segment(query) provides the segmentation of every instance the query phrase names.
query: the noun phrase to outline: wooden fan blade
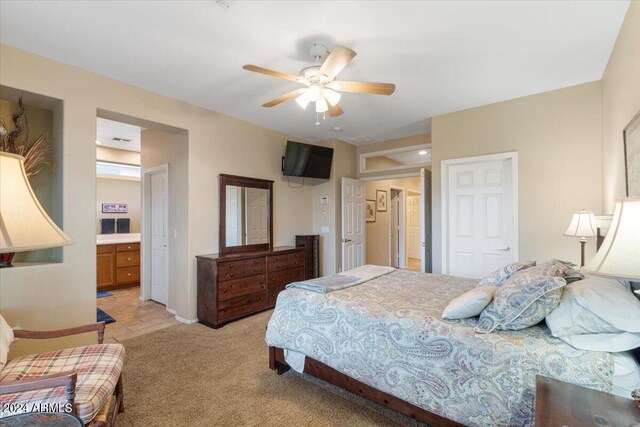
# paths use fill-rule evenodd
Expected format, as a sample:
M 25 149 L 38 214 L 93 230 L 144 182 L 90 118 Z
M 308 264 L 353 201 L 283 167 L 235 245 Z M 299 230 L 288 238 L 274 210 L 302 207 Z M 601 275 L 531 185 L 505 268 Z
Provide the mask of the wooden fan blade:
M 348 48 L 340 46 L 336 46 L 324 62 L 319 71 L 319 75 L 326 75 L 331 80 L 333 80 L 337 74 L 345 68 L 352 59 L 356 56 L 356 52 Z
M 390 95 L 394 92 L 396 88 L 394 84 L 384 83 L 356 82 L 352 81 L 335 81 L 326 86 L 332 89 L 340 92 L 361 93 L 384 95 Z
M 295 98 L 303 93 L 304 93 L 305 89 L 301 88 L 302 89 L 297 89 L 277 98 L 274 99 L 264 104 L 262 104 L 262 107 L 272 107 L 293 98 Z
M 244 65 L 243 69 L 254 72 L 282 79 L 293 81 L 299 81 L 301 77 L 294 75 L 280 72 L 253 65 Z
M 329 113 L 331 117 L 336 117 L 342 115 L 344 111 L 342 109 L 340 106 L 336 104 L 337 105 L 333 106 L 327 102 L 328 110 Z

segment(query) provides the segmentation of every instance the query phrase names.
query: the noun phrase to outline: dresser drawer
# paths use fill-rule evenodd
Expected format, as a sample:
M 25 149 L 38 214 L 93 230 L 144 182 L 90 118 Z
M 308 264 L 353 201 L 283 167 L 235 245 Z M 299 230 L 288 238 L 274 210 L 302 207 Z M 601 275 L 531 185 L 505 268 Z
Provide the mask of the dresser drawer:
M 140 281 L 140 266 L 134 266 L 132 267 L 121 267 L 116 269 L 116 283 L 119 284 L 136 283 Z
M 233 261 L 219 262 L 217 265 L 217 277 L 218 281 L 223 281 L 236 279 L 241 278 L 245 276 L 245 261 L 240 260 L 238 261 Z
M 287 253 L 282 255 L 275 255 L 267 257 L 267 268 L 268 272 L 271 272 L 283 270 L 289 268 L 289 258 Z
M 296 253 L 289 254 L 288 257 L 288 263 L 290 267 L 304 267 L 305 261 L 305 256 L 304 252 L 294 252 Z
M 300 281 L 304 280 L 304 270 L 301 268 L 297 268 L 295 269 L 291 269 L 269 273 L 268 278 L 268 287 L 271 288 L 283 286 L 296 281 Z
M 116 246 L 116 250 L 117 252 L 138 251 L 140 250 L 140 243 L 128 243 L 124 244 L 117 244 Z
M 286 289 L 286 285 L 276 287 L 268 289 L 267 302 L 269 307 L 270 307 L 274 306 L 277 300 L 277 297 L 280 292 Z
M 116 254 L 116 264 L 118 268 L 122 267 L 135 266 L 140 266 L 140 252 L 136 251 L 137 252 L 120 252 Z
M 221 301 L 244 295 L 250 294 L 266 290 L 266 275 L 260 275 L 258 276 L 253 276 L 221 282 L 218 287 L 218 300 Z
M 244 272 L 246 276 L 250 276 L 264 274 L 266 273 L 266 261 L 264 256 L 257 258 L 249 259 L 244 261 Z
M 99 254 L 103 254 L 110 253 L 114 252 L 114 245 L 97 245 L 97 248 L 96 253 Z
M 218 307 L 218 321 L 222 321 L 254 312 L 268 307 L 266 301 L 267 297 L 266 292 L 258 292 L 252 294 L 240 296 L 219 302 Z

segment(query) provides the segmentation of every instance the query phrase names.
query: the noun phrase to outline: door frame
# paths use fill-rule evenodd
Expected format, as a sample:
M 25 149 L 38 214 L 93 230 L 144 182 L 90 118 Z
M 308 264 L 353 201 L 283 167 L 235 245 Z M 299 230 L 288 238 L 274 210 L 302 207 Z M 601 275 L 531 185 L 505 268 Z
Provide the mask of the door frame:
M 519 246 L 518 221 L 519 217 L 518 210 L 518 153 L 514 151 L 510 152 L 500 153 L 495 154 L 451 159 L 441 161 L 441 268 L 442 274 L 449 274 L 449 261 L 448 257 L 449 243 L 449 223 L 448 219 L 449 203 L 449 171 L 452 166 L 473 163 L 482 163 L 490 161 L 503 160 L 511 160 L 512 184 L 512 203 L 513 223 L 512 227 L 513 243 L 513 252 L 515 260 L 519 260 Z
M 389 185 L 389 203 L 391 200 L 391 191 L 394 190 L 400 192 L 400 197 L 399 204 L 401 212 L 399 217 L 400 221 L 400 227 L 399 238 L 397 244 L 399 249 L 398 262 L 398 268 L 406 268 L 407 264 L 406 249 L 406 222 L 405 224 L 406 202 L 405 189 L 401 187 Z M 388 242 L 389 250 L 389 264 L 391 267 L 391 262 L 393 258 L 391 240 L 392 242 L 392 230 L 391 215 L 389 215 L 389 244 Z
M 146 168 L 142 170 L 142 198 L 141 215 L 142 219 L 141 228 L 141 280 L 140 299 L 144 301 L 151 299 L 151 256 L 152 252 L 151 247 L 151 176 L 158 173 L 162 173 L 166 174 L 167 182 L 167 205 L 165 209 L 165 218 L 167 218 L 167 227 L 170 232 L 170 212 L 171 196 L 169 180 L 169 164 L 165 163 L 157 166 Z M 176 310 L 172 306 L 173 302 L 171 298 L 171 276 L 172 270 L 170 262 L 171 241 L 170 236 L 167 240 L 167 253 L 166 257 L 167 273 L 167 299 L 166 310 L 172 314 L 176 314 Z

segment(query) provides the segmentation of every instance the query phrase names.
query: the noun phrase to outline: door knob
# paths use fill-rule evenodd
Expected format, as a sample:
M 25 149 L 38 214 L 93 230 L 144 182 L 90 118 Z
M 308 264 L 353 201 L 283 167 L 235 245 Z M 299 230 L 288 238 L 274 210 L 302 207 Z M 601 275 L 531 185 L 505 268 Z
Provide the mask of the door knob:
M 350 239 L 343 238 L 342 241 L 343 243 L 347 243 L 353 241 Z
M 502 251 L 509 251 L 511 248 L 508 246 L 504 247 L 497 248 L 497 250 Z

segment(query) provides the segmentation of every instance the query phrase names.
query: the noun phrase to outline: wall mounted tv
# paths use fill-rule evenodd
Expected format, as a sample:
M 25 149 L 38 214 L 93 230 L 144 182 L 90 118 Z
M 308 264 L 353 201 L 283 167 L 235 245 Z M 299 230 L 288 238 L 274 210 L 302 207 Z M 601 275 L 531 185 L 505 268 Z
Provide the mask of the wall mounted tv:
M 318 146 L 291 141 L 287 141 L 286 152 L 283 161 L 283 176 L 289 176 L 304 177 L 326 179 L 330 178 L 331 167 L 333 154 L 333 148 Z

